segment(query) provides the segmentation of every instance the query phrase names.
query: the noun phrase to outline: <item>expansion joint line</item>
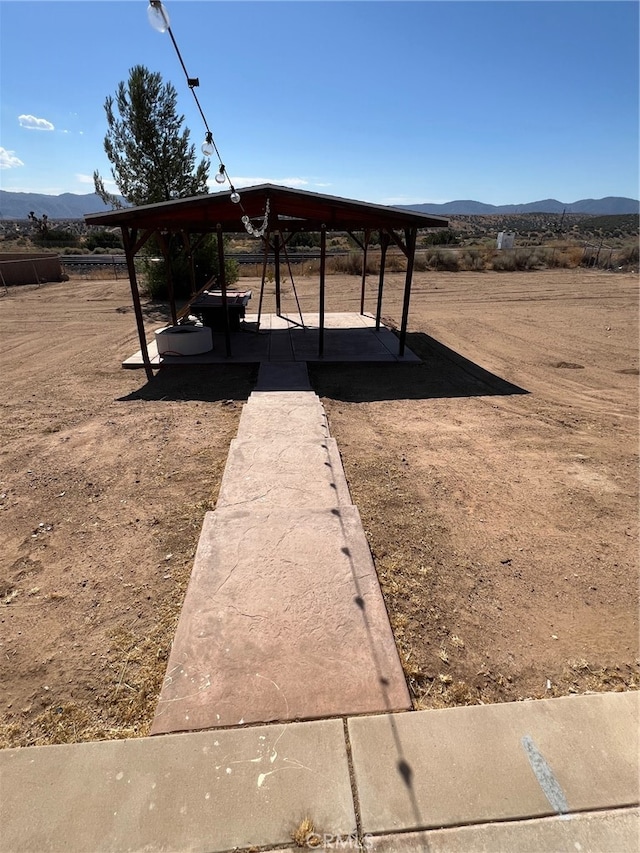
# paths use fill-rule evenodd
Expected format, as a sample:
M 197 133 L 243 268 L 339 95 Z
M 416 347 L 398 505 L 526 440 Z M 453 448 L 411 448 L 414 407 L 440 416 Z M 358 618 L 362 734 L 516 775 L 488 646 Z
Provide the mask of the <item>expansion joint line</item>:
M 348 720 L 345 716 L 342 720 L 348 766 L 349 777 L 356 824 L 356 830 L 358 842 L 358 849 L 365 850 L 364 833 L 363 835 L 360 805 L 356 783 L 352 752 L 348 727 Z

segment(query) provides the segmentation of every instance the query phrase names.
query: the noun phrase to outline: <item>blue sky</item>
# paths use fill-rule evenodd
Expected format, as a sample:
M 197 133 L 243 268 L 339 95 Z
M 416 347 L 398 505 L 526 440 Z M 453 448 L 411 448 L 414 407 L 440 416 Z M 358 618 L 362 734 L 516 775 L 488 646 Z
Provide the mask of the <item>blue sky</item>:
M 556 0 L 497 2 L 453 0 L 446 2 L 357 1 L 349 2 L 166 0 L 172 29 L 190 75 L 200 79 L 198 95 L 230 176 L 238 187 L 266 181 L 379 203 L 398 204 L 474 199 L 494 204 L 521 203 L 552 197 L 566 202 L 614 195 L 638 198 L 638 4 L 634 2 L 563 2 Z M 110 179 L 109 163 L 102 148 L 106 125 L 103 103 L 137 63 L 159 73 L 178 90 L 178 106 L 199 150 L 205 131 L 168 35 L 155 32 L 147 23 L 146 2 L 0 0 L 0 189 L 54 194 L 93 192 L 93 169 Z

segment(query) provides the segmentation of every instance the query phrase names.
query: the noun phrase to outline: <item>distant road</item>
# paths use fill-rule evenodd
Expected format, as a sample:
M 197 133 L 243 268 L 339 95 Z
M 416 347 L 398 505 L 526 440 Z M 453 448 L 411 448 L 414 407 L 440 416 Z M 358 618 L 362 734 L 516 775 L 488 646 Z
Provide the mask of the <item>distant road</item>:
M 110 266 L 115 265 L 122 266 L 126 266 L 126 258 L 124 254 L 106 255 L 60 255 L 61 265 L 68 266 L 102 266 L 106 265 Z
M 126 266 L 126 259 L 124 254 L 76 255 L 60 255 L 61 263 L 67 267 L 90 266 Z M 235 260 L 240 264 L 257 264 L 263 262 L 263 253 L 234 253 L 226 255 L 229 259 Z M 305 253 L 287 253 L 290 263 L 299 263 L 309 260 L 320 259 L 320 251 Z M 348 252 L 328 252 L 327 256 L 335 257 L 341 255 L 348 255 Z M 286 259 L 283 252 L 281 258 L 281 265 L 286 265 Z M 162 260 L 160 257 L 152 260 Z

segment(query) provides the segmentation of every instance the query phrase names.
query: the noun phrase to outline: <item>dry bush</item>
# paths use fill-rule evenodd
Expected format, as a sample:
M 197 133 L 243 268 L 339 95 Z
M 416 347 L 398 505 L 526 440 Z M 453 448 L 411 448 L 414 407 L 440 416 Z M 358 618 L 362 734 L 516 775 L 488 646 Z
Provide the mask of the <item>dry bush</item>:
M 485 253 L 480 248 L 469 248 L 463 252 L 460 258 L 460 269 L 467 271 L 482 271 L 486 269 Z
M 391 253 L 387 255 L 385 263 L 385 270 L 389 272 L 406 272 L 406 258 L 403 254 L 397 253 Z
M 458 253 L 454 250 L 437 248 L 425 252 L 426 259 L 429 269 L 454 272 L 460 270 L 460 262 Z
M 625 247 L 618 252 L 615 253 L 615 263 L 617 266 L 628 267 L 633 267 L 637 268 L 640 260 L 640 252 L 638 244 Z
M 326 266 L 327 272 L 331 273 L 362 276 L 363 260 L 363 253 L 355 251 L 345 255 L 339 255 L 332 257 L 328 257 Z M 368 274 L 373 274 L 379 271 L 379 260 L 368 255 L 366 269 Z M 319 261 L 316 261 L 317 266 L 319 272 Z M 390 268 L 387 260 L 387 269 Z

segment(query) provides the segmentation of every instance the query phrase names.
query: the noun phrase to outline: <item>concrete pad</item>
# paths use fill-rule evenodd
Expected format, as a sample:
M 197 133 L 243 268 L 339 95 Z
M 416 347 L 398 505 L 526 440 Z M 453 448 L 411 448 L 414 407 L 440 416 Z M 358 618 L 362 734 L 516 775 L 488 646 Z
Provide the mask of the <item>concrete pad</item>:
M 338 312 L 325 315 L 325 329 L 357 329 L 372 325 L 375 326 L 375 320 L 371 321 L 370 317 L 354 312 Z M 320 317 L 319 313 L 310 313 L 304 314 L 306 327 L 318 329 L 320 324 Z
M 297 330 L 290 333 L 296 360 L 332 362 L 394 362 L 398 360 L 398 340 L 388 329 L 382 329 L 378 332 L 370 328 L 361 327 L 346 329 L 325 329 L 323 357 L 318 356 L 319 334 L 318 330 L 309 330 L 303 335 Z M 421 361 L 410 351 L 405 348 L 405 356 L 401 361 Z
M 355 776 L 361 809 L 363 831 L 376 833 L 545 816 L 559 813 L 637 805 L 640 798 L 638 771 L 638 731 L 640 695 L 636 692 L 567 697 L 555 699 L 446 709 L 349 720 L 349 727 Z
M 258 507 L 334 507 L 342 504 L 351 505 L 349 491 L 336 442 L 330 438 L 317 442 L 301 441 L 293 443 L 286 437 L 274 436 L 269 442 L 251 441 L 235 439 L 231 443 L 216 507 L 254 505 Z
M 278 509 L 226 508 L 207 513 L 151 732 L 155 733 L 278 720 L 307 719 L 410 708 L 409 697 L 382 595 L 357 509 L 351 506 L 324 510 L 297 508 Z
M 310 383 L 306 364 L 290 361 L 275 365 L 264 362 L 260 366 L 255 391 L 279 391 L 312 390 Z
M 295 360 L 295 356 L 292 345 L 291 339 L 288 330 L 271 329 L 270 333 L 269 344 L 269 360 L 272 362 L 287 362 Z
M 575 814 L 568 816 L 489 824 L 367 838 L 365 849 L 375 853 L 464 853 L 504 853 L 509 850 L 524 853 L 618 853 L 640 850 L 640 815 L 637 809 Z
M 233 332 L 231 336 L 232 355 L 227 357 L 224 333 L 213 331 L 214 350 L 201 355 L 178 357 L 167 356 L 162 358 L 158 356 L 155 340 L 151 340 L 148 346 L 153 367 L 196 364 L 253 363 L 259 362 L 306 361 L 327 363 L 336 362 L 420 362 L 419 358 L 406 348 L 403 358 L 398 357 L 398 338 L 387 328 L 382 326 L 379 332 L 375 332 L 375 319 L 352 312 L 325 315 L 325 344 L 323 357 L 318 357 L 318 314 L 304 315 L 305 325 L 293 314 L 288 318 L 268 314 L 262 316 L 260 331 L 257 326 L 257 315 L 247 315 L 238 332 Z M 139 368 L 144 365 L 139 351 L 123 362 L 123 367 Z M 367 331 L 371 333 L 370 337 L 364 336 Z
M 290 843 L 292 831 L 307 814 L 324 830 L 349 833 L 356 830 L 342 722 L 338 720 L 127 740 L 6 750 L 0 752 L 1 791 L 1 849 L 13 853 L 102 853 L 120 853 L 126 851 L 226 851 L 239 848 Z

